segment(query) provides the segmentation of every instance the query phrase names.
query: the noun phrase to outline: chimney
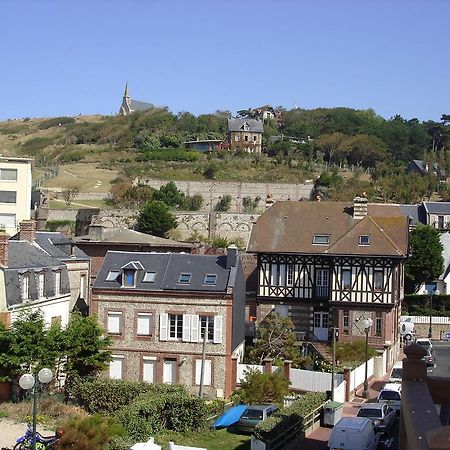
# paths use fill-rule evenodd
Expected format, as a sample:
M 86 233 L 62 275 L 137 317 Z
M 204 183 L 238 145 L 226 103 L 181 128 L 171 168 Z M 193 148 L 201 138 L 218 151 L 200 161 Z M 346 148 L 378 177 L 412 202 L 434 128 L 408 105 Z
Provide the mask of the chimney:
M 25 240 L 31 243 L 35 242 L 36 232 L 36 221 L 32 220 L 24 220 L 19 223 L 19 240 Z
M 9 237 L 5 232 L 4 230 L 0 230 L 0 266 L 3 267 L 7 267 L 8 265 L 8 247 Z
M 89 232 L 90 240 L 97 241 L 103 241 L 104 239 L 104 226 L 99 224 L 91 224 L 89 227 Z
M 237 265 L 238 251 L 236 245 L 232 244 L 227 248 L 226 267 L 228 269 Z
M 353 219 L 358 220 L 363 219 L 366 215 L 367 217 L 368 207 L 368 200 L 365 193 L 360 197 L 358 196 L 354 198 L 353 215 Z

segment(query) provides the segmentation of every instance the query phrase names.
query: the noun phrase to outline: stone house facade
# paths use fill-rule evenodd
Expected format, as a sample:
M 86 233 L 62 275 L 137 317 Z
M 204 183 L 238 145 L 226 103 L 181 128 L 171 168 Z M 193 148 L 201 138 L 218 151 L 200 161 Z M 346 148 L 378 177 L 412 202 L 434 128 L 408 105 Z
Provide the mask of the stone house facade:
M 263 122 L 255 119 L 245 119 L 237 118 L 235 119 L 228 119 L 228 142 L 232 151 L 240 150 L 249 153 L 261 153 L 262 148 Z
M 145 381 L 152 383 L 184 384 L 191 392 L 198 394 L 202 383 L 202 392 L 209 397 L 229 397 L 232 387 L 232 357 L 242 359 L 244 347 L 245 280 L 236 247 L 230 247 L 226 256 L 193 255 L 172 253 L 108 252 L 92 289 L 91 313 L 96 314 L 108 333 L 113 339 L 112 359 L 107 376 L 113 378 Z M 203 382 L 201 375 L 203 369 Z

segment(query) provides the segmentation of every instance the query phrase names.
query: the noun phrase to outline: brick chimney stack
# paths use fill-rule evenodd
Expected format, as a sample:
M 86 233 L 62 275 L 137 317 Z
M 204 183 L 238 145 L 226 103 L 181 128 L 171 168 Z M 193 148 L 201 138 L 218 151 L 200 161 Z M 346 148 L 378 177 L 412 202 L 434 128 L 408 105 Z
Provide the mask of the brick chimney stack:
M 7 267 L 8 265 L 8 247 L 9 237 L 5 232 L 4 230 L 0 230 L 0 266 L 3 267 Z
M 33 220 L 25 220 L 19 223 L 19 240 L 25 240 L 31 243 L 35 242 L 36 232 L 36 222 Z
M 368 213 L 368 200 L 364 192 L 361 197 L 357 196 L 353 201 L 354 201 L 353 212 L 353 219 L 359 220 L 364 218 Z

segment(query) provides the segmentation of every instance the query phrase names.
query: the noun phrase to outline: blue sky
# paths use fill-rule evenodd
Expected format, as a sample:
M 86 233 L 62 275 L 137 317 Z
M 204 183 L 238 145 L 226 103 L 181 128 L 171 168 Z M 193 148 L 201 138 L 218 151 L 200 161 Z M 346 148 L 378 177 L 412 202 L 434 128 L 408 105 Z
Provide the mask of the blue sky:
M 439 120 L 442 113 L 450 113 L 450 92 L 449 85 L 450 1 L 444 0 L 80 0 L 2 0 L 0 6 L 1 90 L 0 119 L 85 114 L 115 114 L 120 105 L 124 87 L 127 80 L 132 98 L 166 106 L 173 112 L 190 111 L 196 114 L 213 112 L 217 109 L 236 110 L 267 104 L 306 108 L 345 106 L 360 109 L 372 108 L 386 119 L 398 113 L 408 119 L 413 118 Z

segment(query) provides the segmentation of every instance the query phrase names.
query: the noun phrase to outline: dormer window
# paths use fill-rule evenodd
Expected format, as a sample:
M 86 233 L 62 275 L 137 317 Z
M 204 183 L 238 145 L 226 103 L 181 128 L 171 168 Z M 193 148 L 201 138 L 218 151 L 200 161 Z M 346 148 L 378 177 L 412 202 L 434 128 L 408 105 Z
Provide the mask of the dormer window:
M 204 283 L 202 284 L 209 285 L 215 285 L 216 283 L 217 275 L 213 274 L 206 274 L 204 279 Z
M 368 235 L 361 235 L 359 236 L 358 245 L 361 246 L 369 246 L 370 244 L 370 236 Z
M 143 282 L 152 283 L 155 281 L 156 272 L 150 271 L 149 272 L 145 272 L 143 279 Z
M 123 286 L 126 287 L 134 287 L 135 285 L 135 278 L 136 270 L 132 269 L 124 269 L 123 274 L 124 274 L 123 279 Z
M 245 131 L 249 131 L 249 126 L 247 122 L 245 122 L 242 127 L 243 130 Z
M 178 283 L 183 284 L 188 284 L 190 283 L 191 275 L 192 274 L 186 273 L 181 273 L 178 280 Z
M 55 277 L 55 296 L 60 295 L 61 291 L 61 272 L 59 271 L 57 271 L 54 273 Z
M 107 277 L 106 276 L 106 281 L 116 281 L 118 276 L 119 276 L 119 271 L 115 270 L 111 270 L 110 272 L 109 270 Z
M 322 245 L 329 245 L 330 241 L 330 235 L 320 234 L 315 234 L 313 237 L 313 244 Z

